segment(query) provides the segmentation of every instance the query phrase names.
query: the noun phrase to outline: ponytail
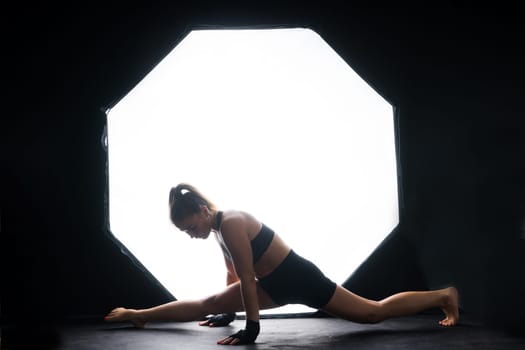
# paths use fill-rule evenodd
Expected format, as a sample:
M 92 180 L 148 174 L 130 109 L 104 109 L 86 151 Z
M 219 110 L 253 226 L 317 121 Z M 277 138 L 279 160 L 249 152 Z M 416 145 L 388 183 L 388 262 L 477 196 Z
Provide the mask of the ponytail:
M 202 205 L 206 206 L 210 209 L 216 209 L 216 206 L 199 192 L 196 188 L 186 183 L 180 183 L 175 187 L 171 188 L 169 198 L 170 218 L 172 222 L 183 220 L 188 216 L 199 212 Z

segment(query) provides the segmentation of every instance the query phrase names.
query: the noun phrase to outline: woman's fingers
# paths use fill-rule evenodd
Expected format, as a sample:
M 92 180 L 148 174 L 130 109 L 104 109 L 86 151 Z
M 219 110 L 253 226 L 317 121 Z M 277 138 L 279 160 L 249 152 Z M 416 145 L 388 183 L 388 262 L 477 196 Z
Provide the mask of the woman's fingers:
M 222 345 L 235 345 L 241 341 L 237 338 L 228 337 L 218 341 L 217 344 Z
M 202 326 L 211 326 L 210 321 L 211 320 L 207 320 L 199 322 L 199 325 Z

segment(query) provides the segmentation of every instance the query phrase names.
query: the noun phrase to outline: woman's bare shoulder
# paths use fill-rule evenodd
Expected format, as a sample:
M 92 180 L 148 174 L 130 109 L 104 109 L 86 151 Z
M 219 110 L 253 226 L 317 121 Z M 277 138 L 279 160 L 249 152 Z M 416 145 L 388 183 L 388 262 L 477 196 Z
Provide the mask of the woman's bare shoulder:
M 229 210 L 225 210 L 223 213 L 223 220 L 230 220 L 237 221 L 235 220 L 250 221 L 254 221 L 258 222 L 258 220 L 251 214 L 247 212 L 241 210 L 237 210 L 231 209 Z
M 239 210 L 225 210 L 223 213 L 223 221 L 222 228 L 236 226 L 237 228 L 241 228 L 245 230 L 252 236 L 253 232 L 259 230 L 260 226 L 260 222 L 251 214 L 247 212 Z

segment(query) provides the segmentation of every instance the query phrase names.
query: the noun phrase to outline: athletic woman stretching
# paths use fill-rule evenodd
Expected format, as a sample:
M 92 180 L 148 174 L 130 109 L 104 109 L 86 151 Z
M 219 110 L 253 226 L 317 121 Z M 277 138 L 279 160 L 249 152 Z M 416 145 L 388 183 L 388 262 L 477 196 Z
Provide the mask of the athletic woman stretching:
M 143 327 L 148 321 L 187 321 L 202 320 L 209 314 L 221 315 L 211 320 L 201 322 L 201 325 L 220 326 L 232 321 L 235 312 L 246 311 L 246 325 L 244 329 L 226 338 L 219 340 L 217 344 L 230 345 L 253 343 L 259 334 L 259 310 L 273 308 L 291 303 L 304 304 L 345 320 L 362 323 L 377 323 L 388 318 L 414 314 L 437 306 L 443 310 L 445 318 L 438 323 L 443 326 L 454 326 L 459 319 L 457 290 L 453 287 L 430 291 L 398 293 L 380 301 L 366 299 L 351 292 L 331 281 L 312 263 L 298 255 L 274 232 L 251 215 L 241 211 L 220 211 L 193 187 L 187 184 L 180 184 L 170 190 L 169 203 L 171 220 L 177 228 L 195 238 L 207 239 L 212 231 L 224 253 L 228 276 L 228 286 L 224 291 L 201 300 L 184 300 L 171 302 L 151 308 L 138 310 L 122 308 L 113 309 L 104 319 L 110 322 L 131 321 L 136 327 Z

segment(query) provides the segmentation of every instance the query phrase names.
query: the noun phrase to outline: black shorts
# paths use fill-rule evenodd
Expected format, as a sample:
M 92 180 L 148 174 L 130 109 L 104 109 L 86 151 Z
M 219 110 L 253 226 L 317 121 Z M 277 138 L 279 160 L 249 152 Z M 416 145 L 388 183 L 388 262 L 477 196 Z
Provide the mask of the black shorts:
M 265 290 L 275 303 L 279 305 L 294 304 L 303 304 L 311 307 L 317 309 L 324 307 L 330 300 L 334 293 L 336 288 L 336 283 L 327 278 L 318 267 L 308 260 L 298 255 L 292 250 L 279 266 L 274 271 L 268 275 L 259 279 L 259 285 Z

